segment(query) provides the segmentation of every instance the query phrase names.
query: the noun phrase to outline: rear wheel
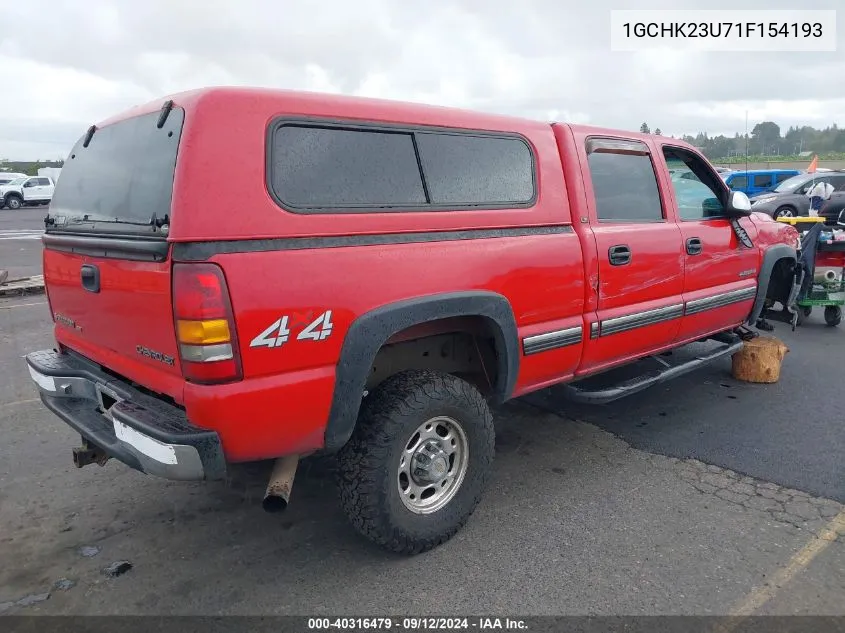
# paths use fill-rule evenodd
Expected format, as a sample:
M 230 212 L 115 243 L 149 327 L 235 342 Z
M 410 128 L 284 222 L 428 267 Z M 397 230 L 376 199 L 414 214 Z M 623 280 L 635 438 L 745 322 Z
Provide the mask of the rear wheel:
M 842 310 L 840 306 L 827 306 L 824 312 L 824 316 L 826 323 L 830 326 L 837 326 L 841 323 L 842 315 Z
M 16 196 L 9 196 L 6 200 L 6 206 L 11 210 L 16 210 L 20 209 L 22 205 L 22 201 L 20 197 Z
M 796 211 L 792 207 L 786 206 L 782 206 L 775 211 L 773 215 L 774 218 L 789 217 L 796 217 Z
M 367 538 L 391 551 L 404 554 L 420 553 L 444 543 L 459 531 L 476 508 L 491 473 L 494 453 L 494 432 L 492 416 L 483 395 L 466 381 L 451 375 L 428 371 L 407 371 L 389 378 L 364 400 L 356 428 L 348 443 L 339 453 L 339 483 L 341 504 L 354 527 Z

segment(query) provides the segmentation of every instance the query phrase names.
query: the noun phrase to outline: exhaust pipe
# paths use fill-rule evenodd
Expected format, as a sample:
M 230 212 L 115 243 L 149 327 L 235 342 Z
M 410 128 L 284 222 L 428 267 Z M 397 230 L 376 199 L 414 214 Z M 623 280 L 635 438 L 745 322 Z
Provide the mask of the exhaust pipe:
M 285 510 L 288 504 L 299 459 L 299 455 L 292 455 L 279 458 L 275 461 L 262 504 L 263 509 L 267 512 L 280 512 Z

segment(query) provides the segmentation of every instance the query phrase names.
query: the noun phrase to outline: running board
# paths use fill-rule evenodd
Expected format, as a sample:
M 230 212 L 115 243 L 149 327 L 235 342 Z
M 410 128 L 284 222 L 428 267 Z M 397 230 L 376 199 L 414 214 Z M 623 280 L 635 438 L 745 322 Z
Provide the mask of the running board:
M 742 348 L 743 342 L 740 337 L 733 334 L 719 334 L 708 339 L 720 342 L 720 346 L 706 354 L 697 356 L 676 366 L 671 365 L 658 356 L 647 357 L 659 363 L 664 367 L 602 389 L 592 390 L 580 388 L 572 384 L 561 385 L 558 389 L 562 389 L 567 398 L 578 403 L 601 404 L 612 402 L 693 371 L 720 358 L 734 354 Z

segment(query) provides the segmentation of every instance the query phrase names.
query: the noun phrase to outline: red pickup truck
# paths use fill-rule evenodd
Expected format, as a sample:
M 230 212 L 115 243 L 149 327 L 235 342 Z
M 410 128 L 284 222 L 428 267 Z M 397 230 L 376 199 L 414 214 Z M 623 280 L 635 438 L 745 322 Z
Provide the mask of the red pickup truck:
M 475 509 L 492 469 L 495 430 L 489 406 L 561 382 L 574 400 L 606 403 L 735 352 L 748 329 L 774 300 L 792 309 L 799 268 L 796 230 L 752 212 L 745 194 L 730 191 L 701 153 L 673 138 L 361 98 L 240 88 L 216 88 L 187 92 L 134 109 L 88 129 L 68 156 L 45 223 L 43 267 L 57 348 L 28 354 L 26 361 L 46 407 L 83 436 L 73 455 L 77 466 L 116 459 L 145 473 L 182 480 L 223 478 L 229 463 L 276 459 L 264 504 L 269 511 L 286 507 L 299 457 L 336 452 L 341 503 L 359 532 L 394 552 L 415 553 L 434 547 L 455 534 Z M 660 369 L 609 387 L 587 389 L 579 379 L 700 340 L 710 342 L 711 350 L 675 366 L 659 355 Z

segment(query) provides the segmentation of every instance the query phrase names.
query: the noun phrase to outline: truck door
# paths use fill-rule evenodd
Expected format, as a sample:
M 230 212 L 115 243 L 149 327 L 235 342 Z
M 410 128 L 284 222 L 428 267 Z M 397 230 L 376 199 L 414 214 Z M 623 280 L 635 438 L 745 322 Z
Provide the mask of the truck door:
M 35 187 L 33 187 L 33 199 L 39 201 L 44 201 L 48 200 L 52 197 L 51 182 L 48 177 L 39 177 Z
M 588 336 L 578 374 L 591 373 L 669 347 L 676 339 L 682 315 L 683 257 L 680 231 L 673 215 L 661 195 L 652 154 L 652 146 L 641 140 L 578 135 L 576 139 L 585 187 L 590 227 L 596 243 L 598 258 L 597 300 L 595 313 L 587 315 Z
M 23 183 L 21 190 L 23 199 L 25 202 L 29 202 L 38 198 L 38 177 L 32 177 Z
M 748 315 L 755 299 L 760 255 L 758 248 L 748 248 L 741 243 L 724 212 L 728 191 L 717 174 L 702 157 L 685 148 L 662 144 L 662 155 L 669 170 L 683 168 L 696 176 L 682 181 L 666 176 L 670 181 L 684 247 L 684 279 L 683 290 L 685 311 L 678 334 L 678 343 L 692 340 L 739 325 Z M 740 223 L 753 242 L 758 233 L 750 218 L 741 218 Z

